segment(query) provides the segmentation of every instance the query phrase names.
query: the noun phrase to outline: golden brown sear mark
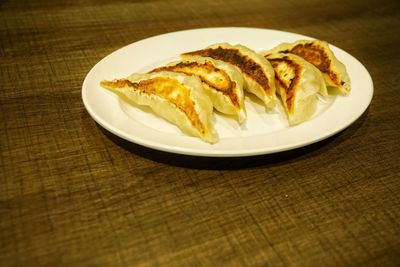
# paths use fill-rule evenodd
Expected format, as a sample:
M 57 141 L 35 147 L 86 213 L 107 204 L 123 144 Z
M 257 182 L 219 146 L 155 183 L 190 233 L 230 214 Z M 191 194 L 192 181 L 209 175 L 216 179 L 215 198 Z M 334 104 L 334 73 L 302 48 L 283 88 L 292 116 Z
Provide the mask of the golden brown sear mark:
M 331 69 L 331 61 L 328 56 L 325 52 L 323 47 L 319 46 L 318 44 L 310 43 L 304 44 L 299 44 L 295 46 L 289 51 L 284 52 L 289 52 L 299 56 L 311 63 L 315 66 L 323 73 L 327 74 L 330 78 L 334 84 L 340 86 L 341 82 L 337 76 Z
M 240 105 L 238 98 L 233 89 L 235 88 L 236 84 L 235 82 L 231 80 L 229 76 L 225 71 L 215 67 L 214 65 L 209 62 L 200 63 L 194 62 L 181 62 L 175 65 L 159 67 L 150 72 L 171 71 L 178 72 L 199 77 L 202 82 L 211 88 L 222 93 L 227 96 L 235 107 L 239 107 Z
M 107 80 L 101 81 L 100 85 L 106 88 L 119 89 L 125 88 L 128 87 L 135 87 L 135 84 L 130 81 L 126 79 L 114 79 L 116 80 L 108 81 Z
M 295 88 L 298 83 L 300 70 L 300 66 L 288 57 L 285 56 L 281 58 L 276 58 L 272 59 L 268 58 L 275 71 L 275 78 L 286 93 L 286 106 L 290 114 L 293 110 L 293 104 L 295 100 Z M 285 69 L 290 69 L 293 73 L 292 78 L 286 79 L 280 75 L 278 69 L 281 64 L 286 64 Z M 285 74 L 282 75 L 285 76 Z
M 137 82 L 132 82 L 127 79 L 121 79 L 110 81 L 102 81 L 101 84 L 104 87 L 112 89 L 132 88 L 139 91 L 150 95 L 154 95 L 163 98 L 167 100 L 173 104 L 180 110 L 185 113 L 190 120 L 191 124 L 202 133 L 204 134 L 205 132 L 204 126 L 199 117 L 195 109 L 195 103 L 191 100 L 190 95 L 190 90 L 176 80 L 165 77 L 155 77 L 150 79 L 144 80 Z
M 268 77 L 264 73 L 261 67 L 249 57 L 240 53 L 239 49 L 231 49 L 220 47 L 215 48 L 209 48 L 192 52 L 186 53 L 186 55 L 198 55 L 206 57 L 209 57 L 226 62 L 236 66 L 248 76 L 256 82 L 263 88 L 266 93 L 271 94 Z

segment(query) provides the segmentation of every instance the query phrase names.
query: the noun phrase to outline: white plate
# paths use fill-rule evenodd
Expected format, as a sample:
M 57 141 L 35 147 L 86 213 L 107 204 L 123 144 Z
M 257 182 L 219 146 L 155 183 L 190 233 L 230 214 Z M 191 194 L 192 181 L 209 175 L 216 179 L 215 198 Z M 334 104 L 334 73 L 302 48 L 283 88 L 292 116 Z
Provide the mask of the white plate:
M 82 91 L 83 102 L 90 115 L 103 127 L 119 137 L 144 146 L 159 150 L 182 154 L 201 156 L 223 157 L 246 156 L 273 153 L 301 147 L 324 139 L 342 130 L 359 118 L 369 105 L 373 94 L 373 87 L 372 80 L 367 70 L 357 59 L 335 46 L 331 47 L 338 59 L 344 63 L 350 76 L 352 87 L 349 96 L 340 96 L 321 99 L 316 114 L 308 121 L 293 127 L 288 126 L 283 113 L 279 108 L 267 113 L 261 105 L 247 97 L 245 102 L 248 113 L 247 121 L 243 126 L 239 126 L 234 120 L 215 113 L 215 125 L 220 137 L 220 142 L 212 145 L 204 142 L 197 138 L 184 135 L 177 127 L 153 115 L 149 110 L 131 106 L 120 100 L 117 95 L 99 86 L 100 80 L 126 77 L 135 72 L 143 72 L 177 59 L 180 53 L 203 48 L 216 42 L 228 42 L 232 44 L 240 43 L 258 51 L 271 48 L 282 42 L 293 42 L 300 39 L 312 39 L 309 37 L 297 34 L 273 30 L 250 28 L 205 28 L 169 33 L 153 37 L 136 42 L 120 49 L 107 56 L 94 66 L 84 80 Z

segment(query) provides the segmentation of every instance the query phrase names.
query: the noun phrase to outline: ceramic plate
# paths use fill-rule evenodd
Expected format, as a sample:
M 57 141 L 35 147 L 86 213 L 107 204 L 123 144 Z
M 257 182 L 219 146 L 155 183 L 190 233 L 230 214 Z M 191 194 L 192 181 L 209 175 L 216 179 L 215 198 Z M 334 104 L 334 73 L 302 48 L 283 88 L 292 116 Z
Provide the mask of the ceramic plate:
M 101 80 L 107 79 L 122 78 L 136 72 L 145 72 L 153 68 L 178 59 L 181 53 L 203 48 L 209 45 L 220 42 L 227 42 L 233 44 L 241 44 L 258 51 L 272 48 L 282 42 L 293 42 L 300 39 L 314 39 L 308 36 L 274 30 L 250 28 L 205 28 L 169 33 L 156 36 L 133 43 L 118 50 L 105 57 L 92 68 L 84 80 L 82 91 L 83 100 L 85 107 L 94 120 L 107 130 L 120 137 L 135 143 L 155 149 L 175 153 L 198 156 L 229 157 L 246 156 L 273 153 L 293 149 L 319 141 L 333 135 L 347 127 L 361 116 L 368 106 L 372 98 L 373 92 L 373 85 L 371 77 L 367 70 L 356 58 L 339 48 L 331 45 L 333 51 L 337 58 L 345 64 L 351 80 L 351 93 L 347 96 L 340 96 L 320 98 L 317 111 L 311 119 L 297 126 L 289 126 L 282 109 L 279 105 L 273 110 L 266 112 L 262 105 L 251 96 L 246 96 L 245 103 L 248 115 L 246 122 L 241 126 L 231 118 L 215 113 L 215 127 L 219 134 L 221 140 L 213 145 L 206 143 L 195 137 L 186 136 L 175 126 L 153 114 L 149 109 L 132 106 L 124 102 L 116 95 L 110 91 L 102 88 L 99 84 Z

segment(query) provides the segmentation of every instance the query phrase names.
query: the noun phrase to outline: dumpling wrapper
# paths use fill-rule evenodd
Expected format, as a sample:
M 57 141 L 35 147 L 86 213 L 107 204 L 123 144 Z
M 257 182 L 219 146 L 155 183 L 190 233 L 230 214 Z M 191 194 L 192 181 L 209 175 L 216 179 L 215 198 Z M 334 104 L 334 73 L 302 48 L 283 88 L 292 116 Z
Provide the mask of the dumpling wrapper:
M 267 108 L 271 108 L 275 105 L 276 101 L 274 76 L 274 72 L 271 65 L 263 56 L 248 48 L 242 45 L 231 45 L 227 43 L 218 43 L 210 46 L 204 49 L 182 54 L 180 58 L 184 59 L 190 56 L 196 55 L 198 56 L 209 57 L 229 63 L 237 68 L 243 76 L 244 80 L 244 88 L 245 90 L 254 94 L 263 101 Z
M 215 60 L 211 58 L 195 56 L 187 56 L 184 60 L 170 63 L 164 66 L 152 70 L 150 73 L 162 71 L 170 71 L 184 73 L 188 75 L 194 75 L 200 78 L 212 102 L 214 107 L 219 111 L 225 114 L 236 116 L 240 124 L 246 119 L 246 111 L 244 103 L 243 84 L 243 79 L 241 74 L 231 65 L 219 60 Z
M 214 128 L 212 117 L 213 107 L 209 98 L 205 91 L 199 78 L 194 76 L 189 76 L 181 73 L 167 72 L 157 72 L 159 73 L 141 74 L 133 74 L 127 78 L 101 82 L 101 86 L 110 89 L 119 95 L 125 97 L 136 104 L 150 107 L 154 113 L 179 127 L 185 133 L 189 135 L 199 137 L 204 141 L 212 144 L 218 141 L 218 135 Z
M 300 40 L 293 43 L 283 43 L 272 49 L 261 53 L 265 56 L 269 54 L 278 53 L 291 53 L 303 58 L 318 68 L 323 74 L 326 84 L 329 88 L 329 93 L 339 93 L 343 95 L 347 95 L 351 89 L 350 79 L 344 64 L 337 59 L 326 41 L 316 40 Z
M 267 58 L 271 63 L 275 71 L 275 78 L 277 89 L 288 117 L 289 125 L 295 125 L 301 123 L 309 119 L 315 112 L 318 100 L 318 93 L 325 95 L 326 93 L 326 86 L 321 72 L 313 65 L 300 57 L 293 54 L 288 54 L 279 53 L 267 55 Z

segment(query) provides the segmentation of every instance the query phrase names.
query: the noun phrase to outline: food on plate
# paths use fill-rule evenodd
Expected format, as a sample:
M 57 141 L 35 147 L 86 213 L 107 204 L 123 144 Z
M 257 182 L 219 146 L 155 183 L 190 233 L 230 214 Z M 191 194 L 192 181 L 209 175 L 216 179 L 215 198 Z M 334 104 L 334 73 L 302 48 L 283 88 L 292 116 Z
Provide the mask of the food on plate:
M 274 72 L 271 65 L 263 56 L 248 48 L 242 45 L 231 45 L 227 43 L 220 43 L 209 46 L 204 49 L 181 54 L 182 60 L 190 56 L 198 56 L 209 57 L 229 63 L 236 67 L 241 73 L 244 79 L 244 89 L 254 94 L 263 101 L 267 108 L 271 108 L 275 105 L 276 99 L 275 91 Z
M 243 79 L 241 74 L 232 66 L 222 61 L 212 59 L 212 58 L 196 56 L 187 56 L 184 60 L 170 63 L 166 65 L 150 71 L 152 73 L 163 71 L 170 71 L 182 73 L 199 77 L 202 82 L 203 86 L 210 98 L 214 107 L 219 111 L 226 114 L 236 116 L 240 124 L 246 119 L 246 111 L 244 103 L 243 84 Z
M 270 50 L 262 52 L 263 56 L 274 53 L 291 53 L 303 58 L 318 68 L 323 74 L 327 86 L 331 88 L 330 92 L 338 93 L 346 95 L 350 92 L 350 80 L 344 64 L 337 59 L 330 48 L 327 42 L 319 40 L 301 40 L 291 43 L 283 43 Z
M 101 86 L 111 90 L 136 104 L 141 105 L 148 106 L 158 115 L 179 127 L 183 132 L 192 136 L 196 136 L 209 143 L 216 143 L 218 140 L 218 135 L 214 128 L 212 117 L 212 113 L 213 107 L 208 95 L 204 90 L 201 82 L 199 78 L 195 76 L 191 76 L 181 73 L 163 71 L 161 72 L 142 74 L 134 74 L 126 78 L 109 81 L 102 81 Z
M 265 107 L 272 109 L 275 105 L 279 95 L 290 125 L 297 125 L 311 118 L 317 109 L 319 94 L 325 97 L 329 93 L 347 95 L 350 91 L 350 80 L 345 67 L 335 56 L 330 49 L 328 43 L 318 40 L 301 40 L 293 43 L 283 43 L 272 49 L 257 53 L 249 48 L 239 44 L 218 43 L 200 50 L 184 53 L 180 55 L 181 60 L 172 62 L 151 70 L 147 73 L 137 73 L 125 78 L 100 82 L 101 86 L 110 89 L 129 102 L 142 106 L 148 106 L 159 116 L 176 125 L 185 133 L 192 136 L 199 137 L 204 141 L 213 144 L 219 141 L 218 134 L 214 128 L 213 108 L 225 114 L 235 116 L 239 123 L 243 123 L 247 116 L 244 100 L 244 91 L 254 94 L 263 101 Z
M 307 120 L 313 115 L 316 109 L 318 98 L 317 94 L 320 93 L 324 95 L 327 95 L 324 79 L 320 71 L 313 65 L 302 58 L 293 54 L 276 53 L 274 54 L 270 54 L 266 57 L 271 63 L 274 69 L 277 91 L 280 96 L 288 118 L 289 124 L 292 125 L 298 124 Z

